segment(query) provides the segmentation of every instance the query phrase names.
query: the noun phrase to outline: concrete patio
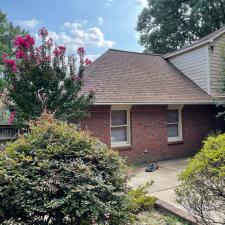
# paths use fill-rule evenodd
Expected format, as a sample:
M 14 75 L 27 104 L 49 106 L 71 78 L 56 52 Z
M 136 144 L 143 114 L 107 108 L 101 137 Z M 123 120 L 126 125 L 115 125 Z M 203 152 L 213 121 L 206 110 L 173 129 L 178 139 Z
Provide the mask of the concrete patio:
M 159 199 L 164 201 L 176 207 L 176 208 L 183 209 L 183 207 L 177 203 L 176 202 L 176 196 L 174 190 L 179 184 L 178 178 L 178 174 L 182 172 L 187 165 L 190 158 L 184 158 L 180 159 L 164 161 L 158 163 L 159 167 L 160 168 L 153 172 L 145 172 L 145 170 L 146 166 L 139 167 L 134 169 L 134 175 L 130 180 L 128 183 L 129 186 L 134 187 L 138 187 L 139 185 L 143 185 L 147 182 L 151 182 L 153 180 L 154 182 L 152 186 L 148 189 L 149 194 L 158 198 Z

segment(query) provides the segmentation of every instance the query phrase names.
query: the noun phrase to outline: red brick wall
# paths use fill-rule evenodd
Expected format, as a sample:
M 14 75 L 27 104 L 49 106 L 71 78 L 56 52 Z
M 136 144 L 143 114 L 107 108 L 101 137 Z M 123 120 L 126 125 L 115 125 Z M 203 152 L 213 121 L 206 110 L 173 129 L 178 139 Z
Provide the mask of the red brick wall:
M 167 140 L 166 119 L 167 106 L 152 106 L 133 106 L 131 109 L 131 148 L 121 149 L 119 151 L 122 156 L 126 157 L 128 162 L 137 163 L 144 163 L 166 159 L 177 158 L 192 155 L 201 148 L 202 142 L 209 132 L 216 128 L 218 122 L 215 119 L 215 110 L 213 106 L 183 106 L 182 115 L 183 143 L 169 144 Z M 110 146 L 110 106 L 95 106 L 90 109 L 91 117 L 82 121 L 82 128 L 86 127 L 88 129 L 92 132 L 92 134 Z
M 81 127 L 83 130 L 87 130 L 91 132 L 90 133 L 98 138 L 103 142 L 110 146 L 110 112 L 111 106 L 92 106 L 89 111 L 90 112 L 90 116 L 86 118 L 81 121 Z

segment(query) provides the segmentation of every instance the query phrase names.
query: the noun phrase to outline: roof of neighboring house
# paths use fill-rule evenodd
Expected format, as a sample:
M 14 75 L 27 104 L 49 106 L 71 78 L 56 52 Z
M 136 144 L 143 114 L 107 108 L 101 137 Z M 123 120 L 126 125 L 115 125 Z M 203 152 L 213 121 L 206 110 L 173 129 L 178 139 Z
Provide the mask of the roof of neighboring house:
M 96 89 L 96 97 L 95 104 L 173 104 L 205 104 L 212 103 L 213 99 L 193 82 L 171 64 L 170 62 L 159 55 L 150 55 L 146 54 L 122 51 L 110 49 L 85 69 L 85 83 L 84 90 L 85 92 L 92 88 Z
M 189 45 L 185 46 L 182 48 L 178 50 L 174 51 L 170 53 L 165 54 L 163 57 L 165 58 L 169 58 L 173 56 L 177 55 L 190 50 L 201 46 L 209 43 L 212 43 L 214 39 L 221 35 L 225 33 L 225 27 L 223 27 L 219 29 L 198 40 Z

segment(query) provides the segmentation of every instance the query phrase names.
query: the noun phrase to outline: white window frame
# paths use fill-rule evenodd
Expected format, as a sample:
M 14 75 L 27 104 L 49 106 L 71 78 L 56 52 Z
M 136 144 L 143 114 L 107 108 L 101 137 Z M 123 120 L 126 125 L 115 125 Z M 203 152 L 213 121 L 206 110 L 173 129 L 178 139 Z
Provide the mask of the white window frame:
M 176 124 L 178 125 L 178 136 L 176 137 L 168 137 L 168 135 L 167 133 L 168 142 L 170 142 L 183 141 L 182 125 L 182 113 L 183 105 L 169 105 L 167 110 L 169 111 L 170 110 L 177 110 L 178 112 L 178 123 L 168 123 L 167 121 L 167 117 L 166 119 L 167 127 L 169 126 L 167 125 Z
M 113 142 L 111 140 L 111 146 L 112 148 L 121 147 L 127 147 L 131 145 L 131 140 L 130 123 L 130 112 L 131 106 L 129 105 L 124 106 L 122 105 L 113 105 L 111 106 L 110 117 L 110 141 L 111 139 L 111 129 L 114 127 L 122 127 L 120 126 L 125 127 L 126 125 L 127 136 L 127 141 Z M 127 124 L 125 125 L 122 125 L 112 126 L 112 118 L 111 113 L 112 111 L 116 111 L 117 110 L 123 110 L 127 112 Z

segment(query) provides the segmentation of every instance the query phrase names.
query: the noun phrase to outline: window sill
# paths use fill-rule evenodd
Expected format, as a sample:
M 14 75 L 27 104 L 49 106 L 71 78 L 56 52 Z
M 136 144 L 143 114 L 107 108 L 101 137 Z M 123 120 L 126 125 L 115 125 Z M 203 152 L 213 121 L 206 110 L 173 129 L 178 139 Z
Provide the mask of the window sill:
M 182 144 L 184 144 L 184 141 L 182 140 L 176 140 L 174 141 L 168 141 L 168 145 Z
M 132 146 L 130 145 L 116 145 L 118 146 L 115 145 L 110 147 L 113 149 L 118 150 L 124 150 L 131 149 Z

